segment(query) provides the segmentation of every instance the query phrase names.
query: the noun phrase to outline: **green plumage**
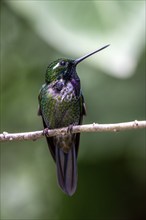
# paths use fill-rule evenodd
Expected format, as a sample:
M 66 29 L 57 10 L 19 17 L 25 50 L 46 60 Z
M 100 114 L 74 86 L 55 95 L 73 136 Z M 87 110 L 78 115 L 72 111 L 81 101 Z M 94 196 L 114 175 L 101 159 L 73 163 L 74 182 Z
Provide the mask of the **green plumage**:
M 71 195 L 75 192 L 77 184 L 77 159 L 79 144 L 80 137 L 80 133 L 74 134 L 71 133 L 71 126 L 76 125 L 81 125 L 83 117 L 86 113 L 85 105 L 83 96 L 81 91 L 80 80 L 77 74 L 76 69 L 77 64 L 88 57 L 97 52 L 103 49 L 108 46 L 106 46 L 100 49 L 82 57 L 76 60 L 68 59 L 59 59 L 51 63 L 48 67 L 45 76 L 45 83 L 42 87 L 40 91 L 39 98 L 39 113 L 42 117 L 44 128 L 52 129 L 64 127 L 69 127 L 69 132 L 64 135 L 60 135 L 53 137 L 46 137 L 49 148 L 52 156 L 56 163 L 58 180 L 59 185 L 66 194 Z
M 52 84 L 49 85 L 45 84 L 42 88 L 40 92 L 39 101 L 40 99 L 40 105 L 42 109 L 41 111 L 43 112 L 44 119 L 46 123 L 47 127 L 52 129 L 55 128 L 65 127 L 71 125 L 79 124 L 79 122 L 82 110 L 83 110 L 82 104 L 83 100 L 81 92 L 76 98 L 75 94 L 69 93 L 64 94 L 64 99 L 62 99 L 62 94 L 54 92 L 51 90 Z

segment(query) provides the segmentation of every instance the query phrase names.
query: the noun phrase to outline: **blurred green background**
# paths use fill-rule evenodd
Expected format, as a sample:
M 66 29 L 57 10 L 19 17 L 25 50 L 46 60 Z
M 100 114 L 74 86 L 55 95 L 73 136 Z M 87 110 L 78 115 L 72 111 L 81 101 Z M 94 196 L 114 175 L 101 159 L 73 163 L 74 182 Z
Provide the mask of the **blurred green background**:
M 37 115 L 38 102 L 37 98 L 39 90 L 44 81 L 44 76 L 48 63 L 60 57 L 66 57 L 77 58 L 100 47 L 110 43 L 110 47 L 86 60 L 78 68 L 78 73 L 81 80 L 83 93 L 85 97 L 87 113 L 83 123 L 112 123 L 145 119 L 145 1 L 15 1 L 1 1 L 1 79 L 0 83 L 1 91 L 1 131 L 14 132 L 34 131 L 42 129 L 42 121 Z M 77 191 L 73 197 L 67 197 L 57 185 L 55 165 L 49 152 L 45 139 L 34 141 L 1 143 L 1 212 L 1 220 L 34 220 L 78 220 L 82 219 L 113 220 L 141 220 L 146 218 L 145 197 L 146 188 L 145 149 L 145 130 L 138 130 L 115 133 L 93 133 L 81 134 L 80 150 L 78 160 L 78 186 Z

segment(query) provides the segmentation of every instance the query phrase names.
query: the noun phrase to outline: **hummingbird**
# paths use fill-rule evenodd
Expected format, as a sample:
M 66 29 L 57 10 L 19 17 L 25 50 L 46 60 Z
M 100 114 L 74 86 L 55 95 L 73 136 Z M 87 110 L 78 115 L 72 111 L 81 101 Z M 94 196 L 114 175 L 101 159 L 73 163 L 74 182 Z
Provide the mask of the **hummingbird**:
M 103 47 L 77 59 L 60 58 L 50 64 L 47 68 L 45 75 L 45 84 L 43 84 L 40 90 L 38 98 L 39 102 L 39 106 L 38 113 L 42 118 L 44 129 L 55 129 L 63 127 L 69 127 L 67 134 L 62 134 L 52 137 L 46 137 L 47 142 L 52 156 L 56 164 L 58 181 L 60 187 L 67 195 L 71 196 L 75 193 L 77 185 L 77 158 L 78 154 L 80 137 L 80 133 L 74 134 L 71 131 L 72 126 L 82 124 L 83 116 L 86 115 L 86 108 L 83 95 L 81 89 L 81 85 L 79 76 L 77 74 L 76 69 L 77 65 L 87 58 L 96 53 L 104 49 L 110 45 L 107 45 Z

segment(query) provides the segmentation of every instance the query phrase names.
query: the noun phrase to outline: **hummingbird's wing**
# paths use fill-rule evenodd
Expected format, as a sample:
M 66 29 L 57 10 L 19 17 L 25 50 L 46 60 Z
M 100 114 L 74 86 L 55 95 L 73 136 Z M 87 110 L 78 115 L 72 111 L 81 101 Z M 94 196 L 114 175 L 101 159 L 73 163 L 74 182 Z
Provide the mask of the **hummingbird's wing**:
M 84 97 L 81 92 L 81 100 L 80 98 L 81 102 L 81 112 L 80 116 L 79 125 L 81 125 L 83 120 L 83 116 L 86 115 L 86 107 L 84 99 Z M 76 157 L 78 155 L 78 151 L 80 139 L 80 133 L 77 133 L 76 136 L 75 146 L 76 150 Z
M 47 137 L 46 135 L 46 139 L 48 144 L 49 149 L 54 160 L 55 161 L 56 161 L 55 156 L 55 146 L 53 142 L 53 137 Z M 40 106 L 39 104 L 38 111 L 38 115 L 42 117 L 42 118 L 44 129 L 47 128 L 48 128 L 44 120 L 41 110 Z
M 53 158 L 56 163 L 57 172 L 58 182 L 62 190 L 67 194 L 71 196 L 76 191 L 77 183 L 77 153 L 79 145 L 80 134 L 77 134 L 76 137 L 76 141 L 72 143 L 73 145 L 68 153 L 64 153 L 60 147 L 54 145 L 53 137 L 46 137 L 49 149 Z M 40 107 L 38 113 L 42 116 L 42 120 L 43 122 L 44 128 L 48 128 L 47 127 L 44 120 L 40 110 Z
M 47 142 L 52 156 L 55 162 L 56 162 L 57 172 L 58 182 L 63 191 L 67 194 L 71 196 L 76 191 L 77 181 L 77 158 L 79 145 L 80 137 L 80 133 L 77 133 L 75 136 L 75 140 L 73 141 L 72 146 L 69 152 L 67 153 L 63 152 L 61 148 L 59 146 L 55 146 L 53 137 L 46 137 Z M 83 116 L 84 115 L 86 114 L 86 110 L 83 96 L 82 94 L 80 100 L 81 101 L 80 105 L 81 107 L 81 111 L 80 115 L 79 124 L 82 124 Z M 42 116 L 42 117 L 44 128 L 47 128 L 47 126 L 44 120 L 43 116 L 41 112 L 41 108 L 39 106 L 38 114 Z
M 57 169 L 58 182 L 63 191 L 69 195 L 73 195 L 76 190 L 77 184 L 77 176 L 78 178 L 77 171 L 77 158 L 79 146 L 80 137 L 80 133 L 76 133 L 78 134 L 72 134 L 75 135 L 75 139 L 72 143 L 71 149 L 70 149 L 68 153 L 64 153 L 61 148 L 56 146 L 56 152 L 55 156 Z M 82 124 L 83 116 L 84 115 L 86 114 L 86 110 L 83 96 L 81 94 L 80 102 L 81 100 L 81 112 L 80 117 L 79 124 Z

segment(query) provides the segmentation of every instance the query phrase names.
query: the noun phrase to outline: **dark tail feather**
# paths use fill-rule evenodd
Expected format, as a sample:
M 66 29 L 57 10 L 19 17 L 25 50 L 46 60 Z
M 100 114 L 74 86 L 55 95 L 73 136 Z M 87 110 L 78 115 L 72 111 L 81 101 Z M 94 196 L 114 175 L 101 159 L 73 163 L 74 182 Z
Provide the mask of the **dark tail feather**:
M 75 146 L 73 146 L 68 153 L 64 153 L 60 148 L 56 147 L 56 162 L 57 170 L 58 182 L 63 191 L 67 194 L 71 196 L 72 195 L 75 193 L 77 184 L 77 161 L 76 157 Z

